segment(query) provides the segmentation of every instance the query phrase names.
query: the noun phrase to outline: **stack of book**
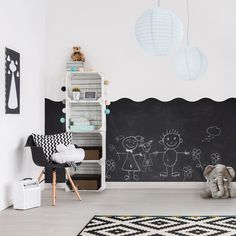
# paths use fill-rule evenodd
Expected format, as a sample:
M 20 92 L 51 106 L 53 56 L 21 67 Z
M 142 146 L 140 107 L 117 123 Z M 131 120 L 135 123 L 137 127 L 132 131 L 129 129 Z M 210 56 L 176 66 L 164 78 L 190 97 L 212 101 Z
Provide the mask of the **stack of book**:
M 82 67 L 83 69 L 84 67 L 84 62 L 80 61 L 68 61 L 66 64 L 66 70 L 69 71 L 80 71 Z

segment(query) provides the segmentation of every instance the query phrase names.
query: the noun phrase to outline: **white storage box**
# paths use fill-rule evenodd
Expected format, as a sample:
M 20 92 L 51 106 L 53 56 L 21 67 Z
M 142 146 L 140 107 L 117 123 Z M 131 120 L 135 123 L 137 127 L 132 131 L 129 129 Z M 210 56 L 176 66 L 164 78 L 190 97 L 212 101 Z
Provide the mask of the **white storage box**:
M 40 188 L 39 183 L 37 180 L 27 179 L 20 181 L 15 184 L 13 192 L 13 208 L 16 209 L 20 209 L 24 210 L 36 207 L 39 207 L 41 204 L 41 192 Z

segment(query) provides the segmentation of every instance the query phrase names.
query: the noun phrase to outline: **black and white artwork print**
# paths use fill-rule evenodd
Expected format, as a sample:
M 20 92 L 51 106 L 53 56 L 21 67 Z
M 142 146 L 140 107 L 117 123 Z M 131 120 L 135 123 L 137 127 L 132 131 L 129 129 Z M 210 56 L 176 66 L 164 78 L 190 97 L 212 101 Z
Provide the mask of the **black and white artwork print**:
M 19 114 L 20 112 L 20 54 L 17 52 L 11 49 L 7 48 L 5 48 L 5 113 L 8 114 Z

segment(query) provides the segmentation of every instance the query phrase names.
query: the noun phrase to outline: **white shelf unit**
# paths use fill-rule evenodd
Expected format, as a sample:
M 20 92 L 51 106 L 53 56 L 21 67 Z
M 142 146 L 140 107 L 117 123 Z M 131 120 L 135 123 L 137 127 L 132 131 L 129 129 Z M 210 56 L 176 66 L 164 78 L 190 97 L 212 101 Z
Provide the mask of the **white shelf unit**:
M 80 147 L 84 148 L 88 148 L 101 147 L 101 155 L 100 159 L 96 160 L 86 160 L 86 156 L 79 167 L 76 173 L 71 168 L 71 174 L 75 174 L 84 175 L 82 174 L 101 175 L 100 188 L 96 191 L 102 191 L 105 187 L 105 170 L 106 148 L 106 124 L 104 88 L 104 78 L 102 74 L 98 72 L 67 72 L 66 77 L 66 130 L 72 132 L 72 142 Z M 85 131 L 79 131 L 71 130 L 72 121 L 82 117 L 89 119 L 90 123 L 94 126 L 95 130 Z M 79 87 L 81 91 L 80 101 L 74 101 L 72 97 L 72 89 L 75 87 Z M 97 95 L 97 100 L 86 100 L 83 93 L 87 91 L 95 91 Z

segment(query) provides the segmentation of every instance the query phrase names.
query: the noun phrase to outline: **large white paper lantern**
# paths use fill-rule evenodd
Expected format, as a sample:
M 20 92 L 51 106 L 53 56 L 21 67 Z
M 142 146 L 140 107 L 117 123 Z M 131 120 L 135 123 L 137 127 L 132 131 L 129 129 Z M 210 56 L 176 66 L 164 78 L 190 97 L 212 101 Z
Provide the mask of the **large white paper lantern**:
M 207 59 L 205 55 L 197 48 L 196 47 L 192 47 L 186 46 L 188 47 L 182 48 L 180 49 L 175 56 L 174 61 L 174 63 L 176 71 L 178 77 L 185 80 L 195 80 L 202 76 L 206 71 L 207 67 Z
M 143 49 L 149 53 L 153 54 L 158 56 L 167 55 L 171 53 L 180 46 L 183 36 L 183 27 L 182 23 L 178 17 L 172 12 L 168 10 L 157 7 L 147 11 L 138 19 L 136 23 L 135 30 L 137 40 Z

